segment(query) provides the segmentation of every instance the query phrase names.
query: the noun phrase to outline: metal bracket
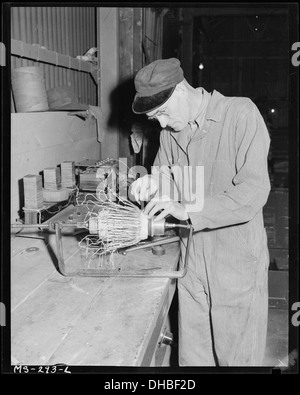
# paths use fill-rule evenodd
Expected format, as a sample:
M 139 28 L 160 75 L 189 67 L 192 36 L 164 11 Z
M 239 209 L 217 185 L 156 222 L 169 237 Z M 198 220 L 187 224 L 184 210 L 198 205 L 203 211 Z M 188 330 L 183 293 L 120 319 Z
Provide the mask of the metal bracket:
M 57 251 L 58 266 L 61 274 L 68 277 L 83 277 L 81 276 L 90 277 L 146 277 L 169 278 L 180 278 L 185 276 L 187 269 L 188 257 L 193 231 L 193 227 L 189 225 L 189 234 L 187 244 L 187 248 L 184 261 L 177 270 L 171 271 L 149 272 L 145 272 L 145 270 L 135 270 L 123 272 L 121 271 L 113 271 L 102 269 L 82 269 L 77 271 L 69 272 L 67 271 L 63 256 L 62 234 L 61 230 L 63 226 L 58 222 L 54 224 L 55 228 Z M 164 244 L 174 242 L 179 240 L 178 236 L 174 237 L 167 237 L 163 240 L 155 242 L 155 245 L 160 244 Z M 148 247 L 154 243 L 146 243 L 144 245 L 128 248 L 126 252 Z
M 114 270 L 94 268 L 85 268 L 75 271 L 68 271 L 64 259 L 63 253 L 62 230 L 63 227 L 74 227 L 74 224 L 64 224 L 58 221 L 56 222 L 52 221 L 47 224 L 17 225 L 20 227 L 33 228 L 34 227 L 43 229 L 46 228 L 50 231 L 55 231 L 55 236 L 57 251 L 57 257 L 59 272 L 63 275 L 69 277 L 83 276 L 88 277 L 146 277 L 169 278 L 180 278 L 185 276 L 187 269 L 189 252 L 193 231 L 193 227 L 190 225 L 182 226 L 190 230 L 189 231 L 185 256 L 184 261 L 180 260 L 179 268 L 176 270 L 155 271 L 155 268 L 136 270 L 127 270 L 123 272 L 120 270 Z M 132 251 L 164 244 L 176 242 L 180 240 L 179 236 L 168 236 L 158 240 L 130 247 L 129 248 L 118 251 L 124 255 Z M 11 224 L 13 228 L 18 226 Z

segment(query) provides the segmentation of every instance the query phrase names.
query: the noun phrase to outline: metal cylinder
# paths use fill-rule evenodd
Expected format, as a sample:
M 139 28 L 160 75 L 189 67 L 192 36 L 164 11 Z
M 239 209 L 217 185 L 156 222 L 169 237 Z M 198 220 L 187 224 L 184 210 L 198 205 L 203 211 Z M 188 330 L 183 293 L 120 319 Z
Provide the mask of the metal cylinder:
M 150 218 L 149 220 L 148 218 L 148 234 L 150 237 L 157 236 L 161 236 L 165 234 L 165 219 L 162 219 L 158 221 L 155 221 L 154 218 Z

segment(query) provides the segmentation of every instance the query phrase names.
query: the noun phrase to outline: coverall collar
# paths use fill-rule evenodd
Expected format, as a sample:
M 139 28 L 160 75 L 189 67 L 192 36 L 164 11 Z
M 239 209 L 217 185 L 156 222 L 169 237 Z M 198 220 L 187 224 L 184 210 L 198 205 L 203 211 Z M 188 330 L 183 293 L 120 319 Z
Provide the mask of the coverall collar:
M 206 120 L 211 120 L 216 122 L 220 122 L 222 113 L 223 106 L 221 105 L 220 104 L 220 100 L 224 98 L 224 95 L 215 90 L 213 90 L 210 101 L 209 102 L 207 107 L 206 116 Z
M 224 96 L 215 90 L 211 94 L 202 88 L 198 89 L 202 89 L 203 95 L 202 101 L 199 110 L 198 114 L 195 120 L 200 127 L 196 132 L 194 136 L 193 140 L 197 140 L 205 137 L 208 133 L 210 128 L 208 121 L 212 121 L 219 122 L 221 119 L 222 110 L 222 106 L 219 106 L 219 102 Z M 190 139 L 189 134 L 187 129 L 180 132 L 171 132 L 172 137 L 176 140 L 177 144 L 186 152 Z M 201 123 L 201 109 L 203 105 L 206 106 L 206 112 L 204 118 L 203 124 L 199 125 Z M 191 128 L 190 124 L 187 128 Z

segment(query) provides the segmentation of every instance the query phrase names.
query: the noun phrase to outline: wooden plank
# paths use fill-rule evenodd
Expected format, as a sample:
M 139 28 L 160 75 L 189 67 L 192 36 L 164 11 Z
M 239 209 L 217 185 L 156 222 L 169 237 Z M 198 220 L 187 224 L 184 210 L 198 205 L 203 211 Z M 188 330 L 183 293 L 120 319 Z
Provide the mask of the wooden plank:
M 132 279 L 111 278 L 107 283 L 106 289 L 96 295 L 81 319 L 60 345 L 48 361 L 49 364 L 63 362 L 69 365 L 133 366 L 137 364 L 143 344 L 149 340 L 152 324 L 156 319 L 164 290 L 167 286 L 168 279 Z
M 14 256 L 11 263 L 11 306 L 12 312 L 24 301 L 26 300 L 31 293 L 43 284 L 44 281 L 56 271 L 50 256 L 45 253 L 46 246 L 44 240 L 40 239 L 22 238 L 18 238 L 13 244 L 19 244 L 20 248 L 22 248 L 17 255 Z
M 18 234 L 20 235 L 18 236 L 14 234 L 11 237 L 11 259 L 25 251 L 25 249 L 31 247 L 35 247 L 37 243 L 38 244 L 40 239 L 43 239 L 43 236 L 36 235 L 36 231 L 30 236 L 30 235 L 28 236 L 32 239 L 28 240 L 28 237 L 24 237 L 22 233 Z M 21 229 L 17 228 L 16 231 L 20 231 Z
M 74 70 L 79 71 L 90 73 L 94 71 L 95 67 L 94 65 L 88 62 L 65 55 L 61 54 L 57 52 L 48 50 L 37 45 L 30 44 L 19 40 L 11 39 L 11 54 L 22 57 L 37 61 L 43 62 L 54 65 L 67 68 Z
M 160 343 L 157 347 L 152 359 L 151 364 L 151 366 L 170 366 L 171 346 L 166 344 Z M 169 316 L 167 316 L 163 325 L 162 329 L 167 331 L 172 334 L 172 330 L 170 326 L 170 321 Z
M 172 281 L 172 290 L 169 291 L 170 279 L 155 279 L 145 278 L 141 279 L 112 277 L 105 290 L 98 293 L 83 318 L 63 341 L 49 360 L 49 364 L 57 363 L 64 358 L 64 363 L 78 365 L 141 366 L 150 366 L 151 358 L 145 358 L 145 354 L 151 355 L 155 352 L 162 325 L 166 317 L 175 287 L 176 282 Z M 159 257 L 142 250 L 135 251 L 122 258 L 124 267 L 128 264 L 131 268 L 140 269 L 142 264 L 150 267 L 162 265 L 169 266 L 170 270 L 175 269 L 178 255 L 178 247 L 169 244 L 166 248 L 166 255 Z
M 67 336 L 82 318 L 99 289 L 100 285 L 105 283 L 108 279 L 90 278 L 65 278 L 56 272 L 38 288 L 19 306 L 12 312 L 11 319 L 11 332 L 12 338 L 11 349 L 14 360 L 21 364 L 36 365 L 47 364 L 51 356 L 59 346 L 63 338 Z M 64 363 L 64 358 L 57 363 Z M 76 354 L 76 349 L 72 351 Z
M 143 343 L 141 347 L 141 351 L 137 363 L 140 366 L 151 366 L 151 365 L 155 359 L 155 354 L 158 348 L 158 343 L 161 339 L 161 336 L 166 325 L 167 316 L 170 306 L 175 290 L 175 280 L 171 280 L 168 287 L 165 289 L 163 294 L 160 300 L 160 304 L 155 318 L 149 326 L 148 331 L 149 340 Z
M 12 353 L 13 359 L 16 363 L 37 364 L 44 364 L 59 344 L 61 340 L 76 323 L 98 290 L 100 284 L 105 283 L 107 279 L 75 278 L 63 277 L 56 269 L 57 264 L 56 259 L 55 234 L 50 234 L 48 238 L 45 234 L 46 241 L 28 238 L 15 238 L 13 244 L 19 244 L 19 252 L 12 260 L 12 312 L 11 317 L 12 339 Z M 73 237 L 66 237 L 64 245 L 64 253 L 66 261 L 71 258 L 77 248 L 77 240 Z M 31 247 L 38 248 L 37 251 Z
M 21 303 L 25 300 L 50 277 L 57 272 L 57 267 L 55 234 L 46 234 L 36 235 L 39 239 L 34 237 L 34 230 L 30 237 L 16 237 L 12 240 L 11 249 L 12 247 L 11 275 L 12 279 L 11 294 L 11 301 L 12 311 Z M 64 257 L 67 262 L 72 256 L 78 245 L 76 238 L 72 237 L 66 237 L 64 243 Z M 24 235 L 27 233 L 23 231 L 22 234 Z
M 54 269 L 55 261 L 53 254 L 56 250 L 54 239 L 56 235 L 52 234 L 46 239 L 53 252 L 40 240 L 27 239 L 29 246 L 38 246 L 39 250 L 16 255 L 12 261 L 12 279 L 15 296 L 11 318 L 12 338 L 12 358 L 16 363 L 32 365 L 63 363 L 70 365 L 89 365 L 132 366 L 140 364 L 146 351 L 151 353 L 155 351 L 160 322 L 166 315 L 171 299 L 169 288 L 170 280 L 166 278 L 140 278 L 92 277 L 63 277 Z M 173 262 L 173 268 L 177 265 L 173 255 L 174 250 L 170 244 L 164 257 L 150 256 L 139 250 L 130 253 L 122 258 L 135 265 L 143 258 L 152 262 L 154 257 L 159 261 Z M 64 257 L 67 264 L 73 264 L 77 248 L 77 238 L 70 236 L 63 236 Z M 20 240 L 24 251 L 27 244 L 25 239 Z

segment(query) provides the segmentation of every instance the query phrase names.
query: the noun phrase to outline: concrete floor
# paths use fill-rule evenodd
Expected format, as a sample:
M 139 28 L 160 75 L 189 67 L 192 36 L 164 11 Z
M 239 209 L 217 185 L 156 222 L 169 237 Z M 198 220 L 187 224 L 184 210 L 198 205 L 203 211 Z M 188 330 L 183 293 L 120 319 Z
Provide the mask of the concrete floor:
M 288 336 L 289 322 L 288 309 L 287 307 L 279 308 L 271 306 L 269 307 L 268 324 L 267 339 L 265 357 L 263 364 L 263 366 L 273 367 L 280 366 L 286 366 L 288 358 Z M 170 316 L 171 320 L 171 324 L 174 340 L 171 354 L 170 365 L 172 367 L 178 367 L 178 351 L 177 347 L 178 343 L 177 332 L 177 310 L 178 312 L 177 298 L 175 297 L 171 307 Z
M 263 365 L 266 366 L 279 366 L 286 363 L 288 355 L 288 330 L 289 324 L 288 309 L 269 308 L 268 330 L 267 335 L 267 343 L 266 348 L 265 359 Z

